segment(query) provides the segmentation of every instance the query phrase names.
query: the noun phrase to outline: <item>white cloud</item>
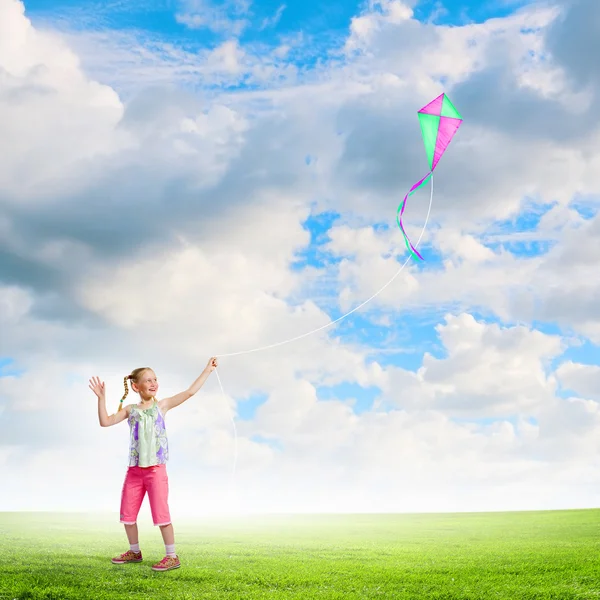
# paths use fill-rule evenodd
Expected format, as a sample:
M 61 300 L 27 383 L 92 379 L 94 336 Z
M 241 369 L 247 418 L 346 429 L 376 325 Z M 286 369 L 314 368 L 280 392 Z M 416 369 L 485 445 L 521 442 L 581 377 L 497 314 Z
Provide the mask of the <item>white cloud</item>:
M 600 366 L 596 365 L 588 365 L 575 363 L 572 361 L 566 361 L 559 366 L 556 373 L 561 385 L 565 388 L 572 390 L 582 397 L 600 400 Z
M 439 359 L 426 355 L 418 375 L 433 387 L 434 398 L 430 405 L 449 413 L 477 416 L 508 416 L 512 414 L 535 415 L 548 399 L 554 396 L 556 384 L 553 376 L 546 374 L 549 360 L 561 354 L 563 347 L 560 336 L 550 336 L 522 327 L 503 329 L 497 325 L 486 326 L 476 322 L 469 314 L 446 318 L 446 325 L 437 327 L 442 342 L 449 354 L 448 358 Z
M 278 24 L 287 6 L 285 4 L 281 4 L 277 9 L 273 15 L 264 19 L 261 24 L 260 29 L 261 30 L 274 27 Z
M 237 74 L 242 70 L 241 61 L 243 58 L 244 54 L 236 41 L 229 41 L 214 49 L 207 59 L 207 64 L 216 71 L 223 71 L 228 73 Z
M 207 0 L 186 0 L 183 11 L 177 13 L 175 19 L 180 23 L 192 29 L 208 29 L 216 33 L 238 36 L 249 26 L 250 22 L 245 16 L 249 12 L 250 2 L 237 0 L 220 5 L 215 4 Z
M 0 145 L 0 189 L 7 198 L 17 193 L 20 201 L 26 201 L 28 197 L 49 201 L 54 194 L 85 187 L 98 174 L 93 170 L 84 178 L 83 173 L 90 168 L 90 162 L 113 154 L 117 149 L 129 146 L 133 142 L 116 128 L 123 114 L 123 107 L 116 93 L 109 87 L 88 79 L 82 73 L 78 58 L 59 37 L 50 33 L 37 31 L 24 16 L 22 4 L 16 0 L 1 0 L 2 21 L 0 25 L 0 84 L 2 92 L 0 96 L 0 126 L 4 139 L 11 142 Z

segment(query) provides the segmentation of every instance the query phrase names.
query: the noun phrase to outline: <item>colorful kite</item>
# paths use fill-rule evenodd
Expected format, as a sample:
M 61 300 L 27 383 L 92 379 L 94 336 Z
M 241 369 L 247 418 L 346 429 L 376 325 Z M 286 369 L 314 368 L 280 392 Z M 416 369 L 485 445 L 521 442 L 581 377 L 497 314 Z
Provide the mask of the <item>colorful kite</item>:
M 444 92 L 431 102 L 418 111 L 418 115 L 430 169 L 428 174 L 415 184 L 411 188 L 398 208 L 397 215 L 397 222 L 404 236 L 407 248 L 414 257 L 418 256 L 422 261 L 423 258 L 409 240 L 402 223 L 402 215 L 405 209 L 408 197 L 429 181 L 439 161 L 462 122 L 462 117 L 456 110 Z

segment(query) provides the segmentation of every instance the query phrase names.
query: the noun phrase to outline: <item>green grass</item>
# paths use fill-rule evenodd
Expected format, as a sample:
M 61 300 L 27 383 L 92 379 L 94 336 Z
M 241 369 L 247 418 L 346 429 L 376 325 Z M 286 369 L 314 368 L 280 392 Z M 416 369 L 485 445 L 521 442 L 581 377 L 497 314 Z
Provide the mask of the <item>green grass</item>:
M 175 522 L 177 549 L 183 564 L 180 569 L 165 573 L 154 573 L 149 567 L 165 554 L 159 531 L 146 521 L 140 521 L 140 541 L 144 557 L 144 563 L 114 566 L 109 559 L 129 548 L 121 525 L 105 517 L 77 516 L 37 513 L 0 513 L 0 599 L 170 599 L 371 599 L 587 599 L 600 597 L 599 528 L 600 510 L 438 515 L 349 515 L 242 517 L 190 522 Z

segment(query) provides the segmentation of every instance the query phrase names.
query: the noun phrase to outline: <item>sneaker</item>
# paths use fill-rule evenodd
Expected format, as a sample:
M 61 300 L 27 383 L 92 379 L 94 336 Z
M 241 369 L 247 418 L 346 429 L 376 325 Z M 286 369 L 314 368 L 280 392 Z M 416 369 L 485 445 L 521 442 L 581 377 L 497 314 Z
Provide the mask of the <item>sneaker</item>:
M 137 553 L 132 551 L 133 550 L 128 550 L 128 551 L 115 558 L 112 558 L 112 563 L 116 564 L 135 563 L 142 561 L 142 555 L 141 551 Z
M 165 556 L 160 562 L 152 566 L 152 569 L 156 571 L 167 571 L 172 569 L 179 568 L 181 564 L 178 556 L 174 557 Z

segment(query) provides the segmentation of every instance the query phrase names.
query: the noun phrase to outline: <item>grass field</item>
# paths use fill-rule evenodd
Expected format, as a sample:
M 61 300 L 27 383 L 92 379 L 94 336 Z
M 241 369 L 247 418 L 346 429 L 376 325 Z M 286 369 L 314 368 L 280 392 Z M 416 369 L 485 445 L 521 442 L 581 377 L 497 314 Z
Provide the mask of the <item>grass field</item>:
M 116 566 L 109 559 L 129 548 L 121 525 L 105 518 L 37 513 L 0 513 L 0 599 L 189 599 L 193 598 L 220 599 L 421 599 L 586 599 L 600 597 L 600 510 L 440 515 L 350 515 L 237 517 L 201 521 L 175 522 L 177 549 L 183 567 L 167 573 L 154 573 L 149 567 L 165 555 L 159 531 L 145 521 L 140 522 L 140 542 L 144 557 L 144 563 Z

